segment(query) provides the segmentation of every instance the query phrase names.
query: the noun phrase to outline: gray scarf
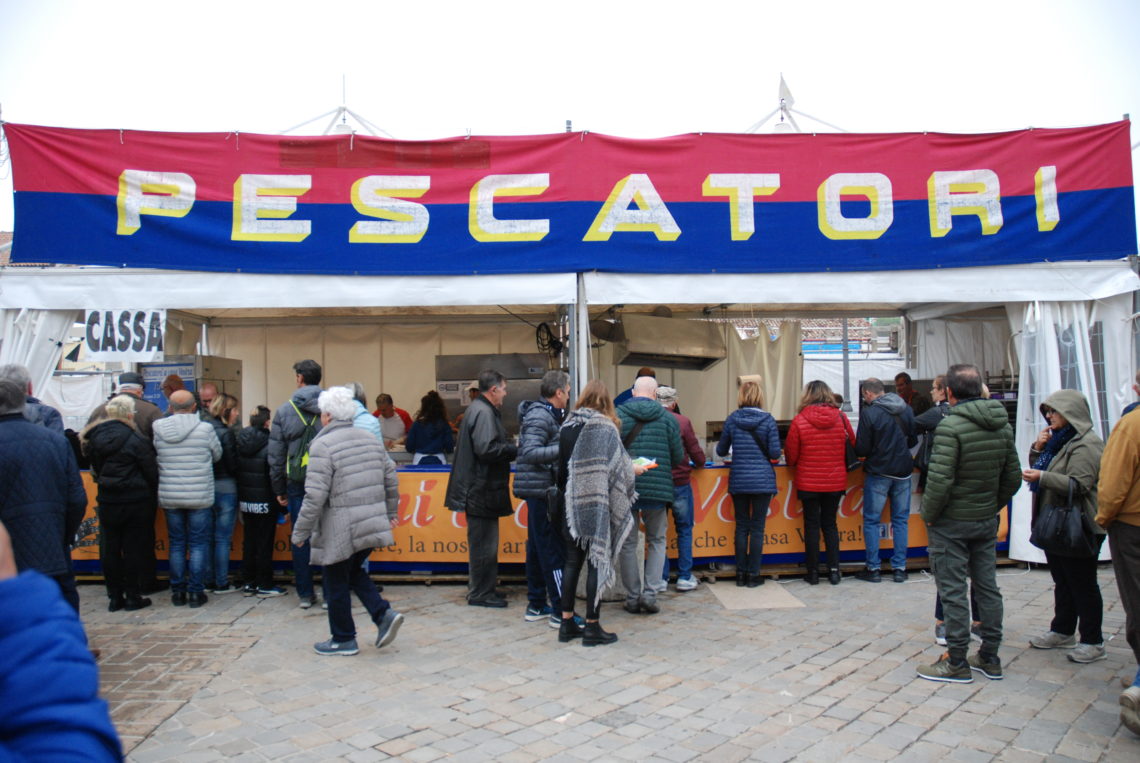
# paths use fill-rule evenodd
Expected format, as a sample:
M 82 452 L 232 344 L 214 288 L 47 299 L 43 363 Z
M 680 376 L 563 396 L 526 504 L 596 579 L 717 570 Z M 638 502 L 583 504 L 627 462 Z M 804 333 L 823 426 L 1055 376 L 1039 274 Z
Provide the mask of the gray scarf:
M 585 408 L 572 411 L 565 424 L 582 424 L 581 431 L 569 460 L 566 493 L 566 520 L 571 535 L 586 552 L 588 561 L 598 570 L 598 604 L 602 591 L 614 580 L 616 563 L 621 546 L 633 528 L 631 508 L 637 497 L 630 457 L 622 444 L 618 430 L 609 418 L 592 409 Z

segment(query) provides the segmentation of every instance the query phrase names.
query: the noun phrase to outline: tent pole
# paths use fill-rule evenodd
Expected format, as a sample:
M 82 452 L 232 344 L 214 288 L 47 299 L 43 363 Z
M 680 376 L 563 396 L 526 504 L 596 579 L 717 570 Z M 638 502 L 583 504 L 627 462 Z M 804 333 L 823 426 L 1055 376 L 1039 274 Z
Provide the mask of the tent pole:
M 848 317 L 841 318 L 842 334 L 843 397 L 844 401 L 840 409 L 848 413 L 852 408 L 850 390 L 850 365 L 848 335 Z
M 577 285 L 576 300 L 571 316 L 571 330 L 572 348 L 571 379 L 576 398 L 580 395 L 589 379 L 589 368 L 590 334 L 588 308 L 585 289 L 584 274 L 579 272 L 576 276 Z

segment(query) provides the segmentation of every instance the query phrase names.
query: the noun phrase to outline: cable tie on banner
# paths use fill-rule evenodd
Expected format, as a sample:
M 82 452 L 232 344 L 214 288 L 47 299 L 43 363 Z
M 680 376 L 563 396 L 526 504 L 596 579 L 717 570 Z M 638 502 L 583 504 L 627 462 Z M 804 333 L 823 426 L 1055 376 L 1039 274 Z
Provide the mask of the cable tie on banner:
M 580 142 L 584 143 L 584 140 L 589 131 L 584 129 L 581 133 L 581 137 Z
M 466 135 L 465 140 L 470 140 L 472 131 L 470 127 L 469 127 L 467 128 L 466 129 Z
M 225 140 L 229 140 L 232 135 L 235 139 L 235 151 L 240 150 L 240 132 L 236 130 L 226 135 Z
M 124 141 L 124 130 L 120 127 L 119 132 L 120 143 L 122 146 L 125 142 Z
M 350 136 L 350 151 L 354 151 L 354 143 L 355 133 L 350 133 L 349 138 Z

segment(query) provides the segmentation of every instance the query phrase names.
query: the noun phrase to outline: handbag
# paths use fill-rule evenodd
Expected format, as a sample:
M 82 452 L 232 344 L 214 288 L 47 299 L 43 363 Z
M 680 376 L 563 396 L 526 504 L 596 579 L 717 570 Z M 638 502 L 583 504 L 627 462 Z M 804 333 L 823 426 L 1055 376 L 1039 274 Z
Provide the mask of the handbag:
M 851 472 L 860 467 L 862 463 L 857 454 L 854 446 L 849 439 L 845 439 L 845 465 L 846 471 Z
M 1077 482 L 1070 476 L 1067 499 L 1065 505 L 1046 504 L 1041 508 L 1032 525 L 1030 540 L 1031 544 L 1047 552 L 1061 556 L 1079 558 L 1091 558 L 1097 555 L 1098 548 L 1092 523 L 1080 504 L 1074 503 L 1074 488 Z

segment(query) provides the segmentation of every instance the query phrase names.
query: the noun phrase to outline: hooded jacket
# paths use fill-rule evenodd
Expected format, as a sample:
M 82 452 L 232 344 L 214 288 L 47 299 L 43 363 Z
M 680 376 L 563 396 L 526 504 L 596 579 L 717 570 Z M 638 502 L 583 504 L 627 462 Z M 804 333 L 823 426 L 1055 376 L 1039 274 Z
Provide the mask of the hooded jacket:
M 1021 474 L 1012 431 L 1005 408 L 1000 401 L 977 398 L 957 402 L 935 430 L 926 486 L 922 499 L 922 518 L 930 526 L 942 519 L 971 522 L 992 519 L 1009 501 L 1020 485 Z
M 283 404 L 275 411 L 271 426 L 268 456 L 272 485 L 276 495 L 285 495 L 287 487 L 286 464 L 288 457 L 297 451 L 305 426 L 295 410 L 293 404 L 305 415 L 307 421 L 311 416 L 313 425 L 318 432 L 322 427 L 318 405 L 318 398 L 322 388 L 316 385 L 306 385 L 295 390 L 290 400 Z
M 1105 530 L 1095 522 L 1098 497 L 1097 490 L 1104 443 L 1092 429 L 1091 415 L 1087 401 L 1079 391 L 1066 389 L 1058 391 L 1049 396 L 1042 405 L 1042 409 L 1051 408 L 1061 414 L 1076 431 L 1075 435 L 1057 452 L 1040 478 L 1039 488 L 1034 494 L 1032 519 L 1036 519 L 1038 511 L 1046 504 L 1062 505 L 1068 502 L 1069 477 L 1075 479 L 1074 502 L 1079 504 L 1093 523 L 1096 534 L 1103 535 Z M 1030 453 L 1030 464 L 1036 457 L 1037 453 Z
M 275 513 L 280 508 L 276 500 L 269 477 L 268 454 L 269 431 L 263 427 L 250 426 L 243 429 L 235 436 L 238 461 L 238 467 L 236 477 L 239 506 L 242 511 L 250 513 Z
M 517 454 L 517 449 L 508 439 L 499 410 L 481 394 L 471 402 L 463 419 L 445 497 L 445 504 L 450 510 L 466 512 L 469 516 L 492 518 L 512 515 L 513 511 L 510 490 L 510 464 Z
M 291 537 L 295 545 L 311 538 L 311 564 L 326 565 L 344 561 L 357 552 L 391 545 L 394 541 L 391 528 L 397 518 L 399 498 L 396 468 L 380 440 L 346 420 L 334 420 L 318 434 L 311 444 L 305 483 L 305 496 Z
M 238 468 L 238 458 L 234 432 L 220 420 L 211 414 L 203 413 L 200 417 L 212 426 L 215 434 L 222 447 L 222 457 L 214 463 L 215 493 L 232 494 L 237 493 L 236 476 Z
M 778 491 L 772 462 L 780 459 L 781 451 L 777 424 L 771 414 L 757 407 L 744 407 L 731 413 L 725 423 L 716 451 L 722 458 L 728 456 L 731 447 L 732 457 L 728 488 L 730 494 L 763 495 L 775 495 Z
M 211 424 L 202 420 L 195 414 L 175 414 L 154 422 L 154 442 L 159 470 L 158 504 L 165 509 L 200 509 L 212 507 L 215 500 L 213 463 L 222 457 L 222 448 Z
M 554 482 L 554 467 L 559 453 L 559 430 L 561 423 L 561 411 L 545 400 L 527 400 L 520 403 L 518 410 L 520 433 L 513 492 L 519 498 L 545 498 L 546 491 Z
M 657 466 L 638 476 L 635 481 L 639 501 L 672 504 L 674 500 L 672 468 L 686 458 L 682 445 L 679 425 L 675 417 L 654 399 L 635 396 L 616 410 L 622 423 L 620 435 L 624 442 L 638 422 L 645 422 L 637 436 L 629 444 L 627 450 L 633 458 L 642 457 L 656 460 Z
M 823 404 L 814 404 L 806 407 L 795 416 L 790 427 L 786 443 L 787 464 L 796 468 L 794 484 L 798 490 L 814 492 L 843 492 L 847 487 L 846 443 L 854 444 L 855 436 L 847 416 L 836 407 Z
M 860 413 L 855 443 L 855 449 L 858 456 L 865 459 L 864 468 L 868 474 L 898 478 L 910 476 L 914 469 L 913 458 L 908 450 L 918 443 L 914 416 L 910 407 L 896 393 L 886 393 L 868 404 L 864 405 Z
M 105 419 L 88 426 L 82 436 L 85 452 L 91 464 L 92 475 L 98 487 L 97 498 L 98 505 L 136 503 L 149 503 L 153 508 L 158 484 L 158 470 L 155 451 L 151 442 L 144 439 L 131 423 L 119 419 Z

